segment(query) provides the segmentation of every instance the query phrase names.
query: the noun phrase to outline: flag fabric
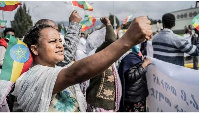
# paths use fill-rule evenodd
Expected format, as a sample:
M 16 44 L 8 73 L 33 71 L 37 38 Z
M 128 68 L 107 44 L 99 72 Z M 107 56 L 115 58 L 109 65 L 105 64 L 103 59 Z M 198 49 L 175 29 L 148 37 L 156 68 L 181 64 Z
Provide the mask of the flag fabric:
M 81 31 L 84 32 L 95 25 L 96 20 L 97 19 L 89 15 L 85 15 L 85 17 L 88 19 L 80 22 L 82 24 L 82 28 Z
M 65 36 L 67 31 L 66 30 L 66 29 L 63 23 L 61 26 L 61 31 L 60 31 L 63 36 Z
M 32 55 L 31 54 L 26 44 L 20 40 L 16 38 L 11 35 L 7 35 L 9 39 L 9 40 L 6 51 L 5 56 L 3 62 L 2 71 L 1 69 L 0 79 L 3 80 L 14 82 L 15 82 L 18 77 L 22 74 L 28 70 L 31 65 L 33 61 Z
M 125 32 L 129 29 L 122 29 L 123 32 Z
M 61 28 L 61 34 L 65 36 L 66 34 L 66 29 L 65 28 Z
M 127 23 L 130 19 L 130 18 L 133 16 L 131 15 L 129 16 L 125 19 L 122 21 L 125 22 Z
M 5 28 L 6 26 L 7 20 L 0 20 L 0 28 Z
M 15 10 L 18 6 L 19 5 L 21 5 L 21 3 L 17 1 L 0 1 L 0 10 L 7 11 L 11 11 Z
M 77 6 L 85 10 L 93 11 L 93 9 L 91 5 L 86 1 L 72 1 L 73 6 Z
M 197 15 L 192 19 L 191 23 L 198 31 L 199 29 L 199 14 Z

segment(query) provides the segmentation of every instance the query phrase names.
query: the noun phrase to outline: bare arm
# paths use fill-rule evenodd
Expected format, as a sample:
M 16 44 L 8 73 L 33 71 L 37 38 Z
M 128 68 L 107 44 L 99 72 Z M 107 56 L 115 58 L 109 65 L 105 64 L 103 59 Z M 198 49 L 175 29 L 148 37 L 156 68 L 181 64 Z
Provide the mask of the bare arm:
M 96 54 L 93 55 L 76 62 L 71 66 L 68 68 L 63 69 L 59 74 L 54 87 L 53 94 L 57 93 L 61 91 L 67 87 L 74 84 L 82 82 L 94 77 L 105 70 L 122 55 L 131 48 L 135 45 L 141 42 L 145 39 L 146 36 L 150 36 L 152 34 L 152 30 L 150 25 L 150 21 L 145 17 L 139 17 L 135 19 L 134 20 L 124 36 L 110 45 L 106 48 Z

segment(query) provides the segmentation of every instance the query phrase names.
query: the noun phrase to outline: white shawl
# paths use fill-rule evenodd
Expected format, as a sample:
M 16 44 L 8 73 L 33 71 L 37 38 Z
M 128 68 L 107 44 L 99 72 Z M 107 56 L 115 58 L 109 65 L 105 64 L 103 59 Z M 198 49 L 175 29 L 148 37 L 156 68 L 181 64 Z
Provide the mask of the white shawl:
M 14 91 L 12 94 L 17 97 L 17 102 L 19 105 L 19 109 L 21 109 L 25 112 L 43 112 L 48 111 L 48 110 L 52 96 L 53 89 L 59 72 L 60 72 L 62 68 L 60 67 L 56 67 L 56 68 L 39 65 L 36 65 L 26 72 L 19 77 L 16 82 Z

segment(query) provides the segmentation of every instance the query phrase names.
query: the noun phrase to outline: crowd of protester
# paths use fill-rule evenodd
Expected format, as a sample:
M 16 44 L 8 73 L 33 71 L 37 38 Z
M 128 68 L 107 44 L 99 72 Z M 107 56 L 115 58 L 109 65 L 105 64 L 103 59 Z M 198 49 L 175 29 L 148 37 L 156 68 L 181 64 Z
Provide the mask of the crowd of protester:
M 177 65 L 184 66 L 184 54 L 186 53 L 195 59 L 195 69 L 197 69 L 198 61 L 197 57 L 199 54 L 199 35 L 197 31 L 193 34 L 191 32 L 191 26 L 187 28 L 184 37 L 179 36 L 170 29 L 175 26 L 175 17 L 173 14 L 167 13 L 162 16 L 163 29 L 161 30 L 153 36 L 150 20 L 146 17 L 138 17 L 133 20 L 127 31 L 120 35 L 120 31 L 128 22 L 123 22 L 121 26 L 115 31 L 109 19 L 106 17 L 99 18 L 105 27 L 98 31 L 100 33 L 94 38 L 101 38 L 102 42 L 91 48 L 91 43 L 88 37 L 81 30 L 81 18 L 77 11 L 73 11 L 69 18 L 69 25 L 64 39 L 61 39 L 60 33 L 58 31 L 58 27 L 54 21 L 49 19 L 41 19 L 32 27 L 27 31 L 22 42 L 26 43 L 33 57 L 33 63 L 29 70 L 21 75 L 17 80 L 13 88 L 7 97 L 7 102 L 0 106 L 0 111 L 36 112 L 44 112 L 48 111 L 55 112 L 87 112 L 144 112 L 146 111 L 146 99 L 149 94 L 147 86 L 146 75 L 146 69 L 151 63 L 151 59 L 146 57 L 147 56 L 153 57 L 157 59 Z M 15 31 L 11 28 L 5 28 L 4 35 L 0 40 L 0 70 L 2 69 L 4 57 L 9 39 L 5 38 L 9 35 L 15 36 Z M 88 52 L 87 47 L 89 45 L 91 49 Z

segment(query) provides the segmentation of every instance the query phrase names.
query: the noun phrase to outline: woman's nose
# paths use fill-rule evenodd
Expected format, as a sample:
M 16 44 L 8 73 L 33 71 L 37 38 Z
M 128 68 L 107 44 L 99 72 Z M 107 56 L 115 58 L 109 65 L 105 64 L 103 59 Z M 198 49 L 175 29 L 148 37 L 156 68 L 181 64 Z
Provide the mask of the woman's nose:
M 62 42 L 58 41 L 56 45 L 56 47 L 62 48 L 63 46 Z

